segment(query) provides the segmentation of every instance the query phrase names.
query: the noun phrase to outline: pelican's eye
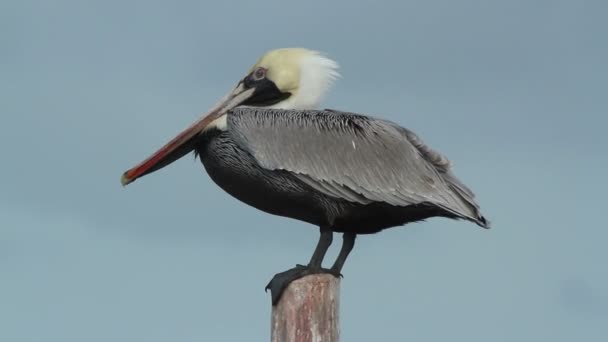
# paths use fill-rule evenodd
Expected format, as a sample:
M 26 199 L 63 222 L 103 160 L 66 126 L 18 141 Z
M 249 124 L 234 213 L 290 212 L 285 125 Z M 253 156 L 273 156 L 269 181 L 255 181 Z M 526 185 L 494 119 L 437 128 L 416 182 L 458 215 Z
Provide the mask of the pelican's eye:
M 256 69 L 253 74 L 253 79 L 257 81 L 258 81 L 266 77 L 267 71 L 267 69 L 262 67 L 260 67 Z

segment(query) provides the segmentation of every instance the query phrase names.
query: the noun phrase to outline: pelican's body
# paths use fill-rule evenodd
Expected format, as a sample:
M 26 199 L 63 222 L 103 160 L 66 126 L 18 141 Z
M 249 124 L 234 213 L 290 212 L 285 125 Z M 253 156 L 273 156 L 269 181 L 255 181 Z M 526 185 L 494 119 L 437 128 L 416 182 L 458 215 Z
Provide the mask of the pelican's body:
M 214 182 L 231 195 L 245 203 L 265 212 L 304 221 L 320 227 L 321 236 L 309 264 L 276 274 L 267 287 L 271 290 L 273 303 L 278 301 L 285 287 L 293 280 L 308 274 L 327 272 L 337 276 L 354 245 L 356 235 L 375 233 L 384 229 L 434 217 L 464 219 L 488 229 L 490 225 L 481 214 L 472 192 L 453 175 L 447 158 L 428 147 L 412 132 L 394 123 L 368 116 L 331 110 L 316 110 L 321 99 L 337 75 L 337 64 L 316 52 L 304 49 L 278 49 L 265 54 L 231 92 L 207 114 L 143 162 L 123 174 L 122 181 L 124 185 L 165 166 L 194 150 Z M 344 242 L 334 265 L 329 269 L 322 268 L 321 263 L 332 240 L 332 232 L 344 232 Z
M 484 226 L 486 224 L 470 194 L 449 174 L 441 171 L 441 165 L 434 165 L 431 157 L 426 157 L 422 154 L 425 147 L 416 147 L 412 142 L 413 133 L 392 123 L 356 114 L 332 111 L 263 109 L 234 109 L 227 114 L 227 124 L 224 130 L 210 129 L 201 135 L 195 149 L 209 175 L 217 185 L 236 198 L 262 211 L 303 221 L 338 232 L 352 232 L 358 234 L 367 234 L 435 216 L 467 219 Z M 396 186 L 402 180 L 419 178 L 419 168 L 429 170 L 423 183 L 417 184 L 416 198 L 411 198 Z M 382 140 L 373 141 L 375 134 L 389 135 L 387 144 L 400 145 L 415 153 L 420 153 L 420 157 L 408 160 L 398 156 L 387 158 L 389 154 L 396 152 L 404 156 L 409 155 L 402 150 L 390 151 L 391 146 L 381 146 Z M 338 185 L 348 179 L 344 174 L 349 172 L 360 181 L 349 186 Z M 379 154 L 370 152 L 370 143 L 378 143 L 372 146 Z M 264 141 L 283 141 L 279 144 L 265 144 Z M 397 177 L 384 182 L 375 179 Z M 338 183 L 331 184 L 323 180 L 332 179 Z M 368 187 L 361 183 L 374 183 Z M 304 162 L 309 167 L 299 167 Z

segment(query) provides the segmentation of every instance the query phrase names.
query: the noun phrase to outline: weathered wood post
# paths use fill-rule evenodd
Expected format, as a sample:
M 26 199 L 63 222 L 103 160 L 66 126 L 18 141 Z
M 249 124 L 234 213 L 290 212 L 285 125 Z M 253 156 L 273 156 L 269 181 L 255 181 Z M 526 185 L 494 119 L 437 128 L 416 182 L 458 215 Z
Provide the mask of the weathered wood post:
M 340 279 L 328 274 L 317 274 L 309 275 L 294 281 L 287 287 L 277 305 L 272 307 L 271 336 L 271 342 L 339 342 L 339 299 Z

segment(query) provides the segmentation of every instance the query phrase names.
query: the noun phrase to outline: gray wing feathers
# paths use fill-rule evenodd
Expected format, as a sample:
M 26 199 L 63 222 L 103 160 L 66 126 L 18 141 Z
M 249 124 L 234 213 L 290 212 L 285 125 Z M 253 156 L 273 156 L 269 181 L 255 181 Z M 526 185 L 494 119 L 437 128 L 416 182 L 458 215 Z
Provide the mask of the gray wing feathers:
M 415 133 L 404 128 L 402 128 L 405 135 L 408 139 L 418 150 L 424 157 L 428 161 L 434 165 L 437 170 L 443 173 L 447 172 L 450 169 L 451 165 L 450 161 L 443 155 L 435 151 L 422 142 L 422 141 Z
M 451 170 L 451 164 L 448 158 L 426 145 L 415 133 L 404 128 L 401 128 L 408 139 L 420 152 L 427 161 L 434 165 L 435 168 L 439 171 L 443 178 L 453 191 L 457 193 L 460 198 L 473 208 L 476 215 L 475 218 L 481 220 L 484 226 L 490 224 L 481 216 L 478 204 L 475 201 L 475 195 L 468 187 L 455 177 Z
M 366 204 L 376 201 L 398 206 L 404 206 L 426 202 L 431 202 L 461 217 L 478 220 L 480 216 L 471 192 L 451 175 L 447 158 L 427 147 L 414 133 L 392 123 L 350 113 L 331 111 L 296 111 L 240 108 L 232 111 L 228 116 L 228 129 L 241 146 L 250 152 L 262 167 L 273 170 L 286 170 L 296 174 L 301 180 L 317 190 L 327 195 L 359 203 Z
M 363 204 L 368 204 L 374 201 L 365 198 L 363 195 L 357 193 L 351 189 L 347 187 L 339 185 L 333 182 L 322 181 L 316 180 L 308 175 L 302 174 L 295 174 L 299 179 L 313 188 L 321 192 L 330 196 L 338 198 L 342 198 L 348 201 L 355 202 Z

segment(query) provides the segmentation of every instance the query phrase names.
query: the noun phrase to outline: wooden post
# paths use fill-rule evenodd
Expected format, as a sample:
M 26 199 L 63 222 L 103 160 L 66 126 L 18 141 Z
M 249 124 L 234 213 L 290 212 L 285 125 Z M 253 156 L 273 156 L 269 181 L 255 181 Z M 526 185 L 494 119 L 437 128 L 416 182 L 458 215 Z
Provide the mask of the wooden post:
M 339 290 L 340 280 L 332 275 L 326 274 L 315 274 L 306 276 L 291 283 L 284 292 L 277 305 L 272 307 L 271 336 L 271 342 L 339 342 Z

